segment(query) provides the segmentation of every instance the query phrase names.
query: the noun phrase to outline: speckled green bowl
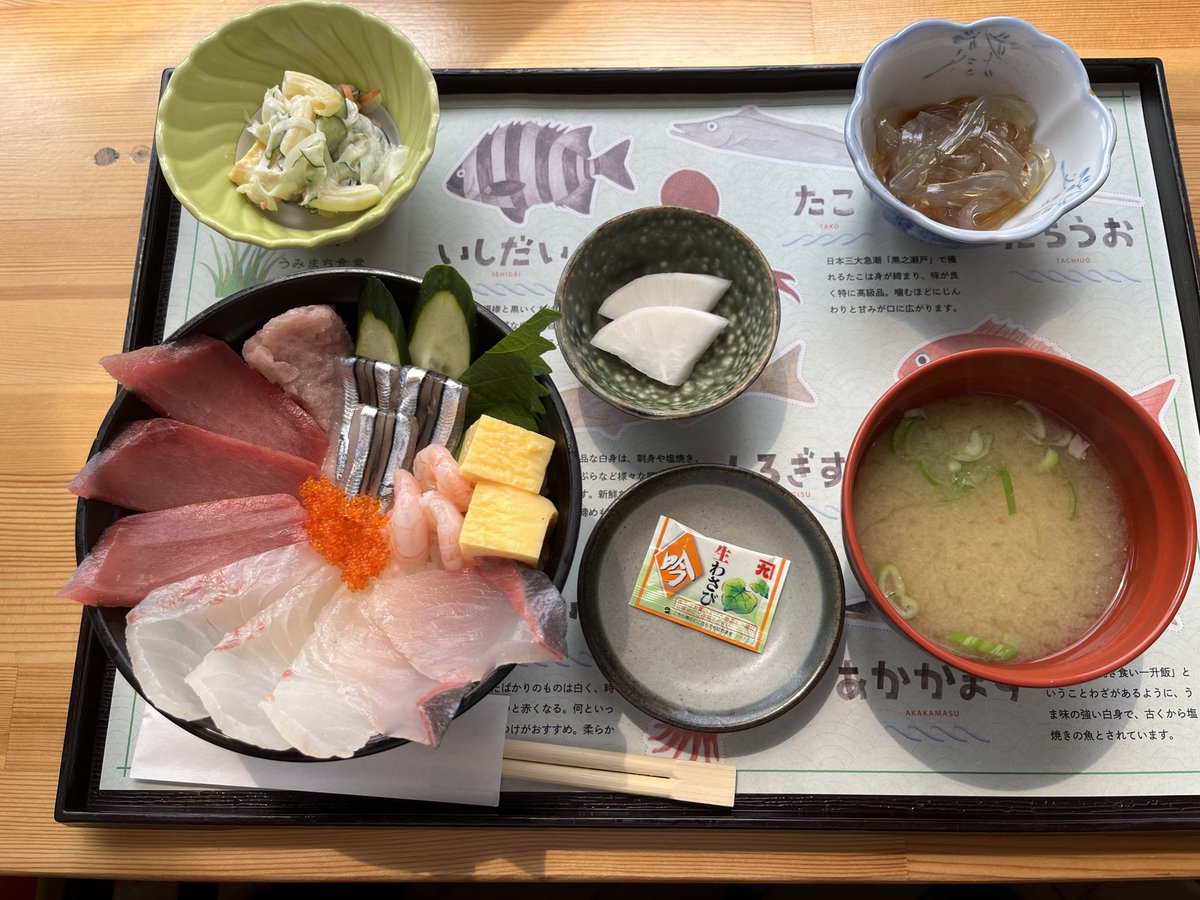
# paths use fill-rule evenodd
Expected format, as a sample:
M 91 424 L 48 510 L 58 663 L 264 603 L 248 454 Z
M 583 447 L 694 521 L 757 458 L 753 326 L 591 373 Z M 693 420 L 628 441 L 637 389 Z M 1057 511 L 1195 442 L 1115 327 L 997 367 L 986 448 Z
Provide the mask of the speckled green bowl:
M 566 361 L 578 379 L 600 398 L 625 412 L 648 419 L 679 419 L 711 412 L 734 399 L 760 375 L 775 348 L 780 322 L 779 294 L 773 271 L 757 246 L 739 230 L 717 217 L 691 209 L 665 206 L 644 208 L 617 216 L 600 226 L 579 245 L 563 271 L 557 288 L 555 304 L 562 317 L 556 324 L 558 344 Z M 712 312 L 731 321 L 699 360 L 687 382 L 672 388 L 646 376 L 616 357 L 591 345 L 591 337 L 609 321 L 597 313 L 602 302 L 613 292 L 636 277 L 663 272 L 709 273 L 733 282 Z
M 230 238 L 270 248 L 313 247 L 341 241 L 381 223 L 414 185 L 432 154 L 441 110 L 434 78 L 420 53 L 406 37 L 381 19 L 347 4 L 306 0 L 266 6 L 232 20 L 197 44 L 173 73 L 160 101 L 155 138 L 157 155 L 165 178 L 174 195 L 199 221 Z M 290 227 L 269 218 L 237 192 L 227 176 L 235 160 L 235 148 L 247 119 L 260 107 L 266 89 L 281 82 L 285 69 L 309 73 L 326 81 L 382 90 L 383 106 L 391 116 L 409 153 L 404 169 L 376 206 L 357 214 L 312 217 L 312 227 Z

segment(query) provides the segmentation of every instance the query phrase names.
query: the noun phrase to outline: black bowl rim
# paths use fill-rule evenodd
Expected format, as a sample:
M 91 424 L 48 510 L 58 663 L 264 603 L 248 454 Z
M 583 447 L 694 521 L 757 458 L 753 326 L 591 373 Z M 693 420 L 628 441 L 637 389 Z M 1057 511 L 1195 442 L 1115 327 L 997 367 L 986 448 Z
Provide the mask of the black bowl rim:
M 210 720 L 184 720 L 159 710 L 146 697 L 132 669 L 128 653 L 108 627 L 99 607 L 84 605 L 84 611 L 93 632 L 116 669 L 149 706 L 186 731 L 210 743 L 243 755 L 286 762 L 329 762 L 337 759 L 312 757 L 295 750 L 276 751 L 263 748 L 226 736 L 217 728 L 197 725 Z M 560 560 L 551 578 L 557 588 L 562 591 L 573 564 L 582 510 L 582 481 L 577 441 L 571 421 L 558 390 L 548 376 L 539 376 L 538 380 L 550 392 L 543 400 L 549 404 L 548 412 L 565 424 L 563 431 L 569 474 L 567 531 Z M 345 277 L 377 277 L 384 281 L 404 281 L 418 288 L 422 279 L 409 274 L 368 267 L 338 267 L 319 269 L 285 276 L 243 289 L 215 303 L 162 340 L 163 344 L 202 331 L 203 323 L 268 285 L 326 278 L 333 274 Z M 464 712 L 488 694 L 510 674 L 516 664 L 508 664 L 495 670 L 465 695 L 455 715 Z M 117 392 L 99 427 L 88 454 L 88 460 L 101 450 L 102 437 L 112 428 L 112 422 L 129 392 L 122 387 Z M 75 543 L 77 565 L 88 553 L 85 524 L 87 499 L 79 498 L 76 505 Z M 349 758 L 361 758 L 411 743 L 406 739 L 375 736 Z M 507 324 L 483 305 L 477 303 L 477 313 L 504 334 L 511 330 Z

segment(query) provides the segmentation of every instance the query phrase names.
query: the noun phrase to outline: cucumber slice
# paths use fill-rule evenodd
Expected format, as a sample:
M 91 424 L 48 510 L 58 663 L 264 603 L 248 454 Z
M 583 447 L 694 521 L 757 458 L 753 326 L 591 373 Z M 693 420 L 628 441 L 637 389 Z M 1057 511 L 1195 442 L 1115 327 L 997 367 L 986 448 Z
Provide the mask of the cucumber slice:
M 413 364 L 454 378 L 459 377 L 471 363 L 475 321 L 475 305 L 469 285 L 455 269 L 445 264 L 431 267 L 425 274 L 411 323 L 410 353 Z
M 355 351 L 358 356 L 382 361 L 395 365 L 407 365 L 409 361 L 409 345 L 402 318 L 394 298 L 379 279 L 371 276 L 364 285 L 358 301 L 358 325 Z
M 337 157 L 337 151 L 347 134 L 347 129 L 343 120 L 336 116 L 318 117 L 316 124 L 317 129 L 325 135 L 327 148 L 331 157 Z

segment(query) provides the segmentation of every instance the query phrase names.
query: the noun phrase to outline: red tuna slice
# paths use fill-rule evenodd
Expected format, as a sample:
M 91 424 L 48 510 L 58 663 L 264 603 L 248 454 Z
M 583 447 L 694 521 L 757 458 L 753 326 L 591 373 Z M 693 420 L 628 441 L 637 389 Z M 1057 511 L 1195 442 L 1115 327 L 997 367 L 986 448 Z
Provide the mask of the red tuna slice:
M 300 485 L 307 479 L 321 476 L 315 463 L 280 451 L 225 436 L 170 419 L 160 418 L 130 423 L 105 450 L 91 458 L 67 489 L 84 498 L 103 500 L 128 509 L 141 511 L 158 510 L 225 499 L 271 494 L 291 494 L 298 497 Z
M 88 605 L 131 607 L 152 590 L 269 550 L 306 541 L 305 510 L 296 498 L 285 494 L 272 495 L 216 501 L 126 516 L 109 527 L 58 594 Z
M 328 448 L 328 438 L 315 419 L 275 385 L 250 368 L 225 342 L 200 334 L 174 342 L 101 358 L 100 364 L 121 384 L 161 414 L 216 433 L 282 451 L 321 464 Z
M 488 578 L 476 566 L 458 571 L 427 570 L 400 578 L 380 578 L 358 595 L 368 618 L 384 631 L 397 650 L 423 675 L 440 682 L 469 682 L 481 680 L 494 669 L 510 663 L 554 662 L 565 658 L 566 603 L 548 578 L 532 569 L 519 573 L 515 562 L 497 559 Z M 518 581 L 525 596 L 539 599 L 519 601 L 531 615 L 541 618 L 532 622 L 514 604 L 508 593 L 517 589 Z

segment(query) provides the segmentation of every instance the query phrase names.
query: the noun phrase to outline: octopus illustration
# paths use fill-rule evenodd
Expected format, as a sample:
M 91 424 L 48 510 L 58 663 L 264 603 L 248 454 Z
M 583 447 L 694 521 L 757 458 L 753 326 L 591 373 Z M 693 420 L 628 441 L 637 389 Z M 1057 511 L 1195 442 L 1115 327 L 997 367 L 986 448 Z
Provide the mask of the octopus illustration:
M 660 202 L 664 205 L 684 207 L 715 215 L 719 215 L 720 203 L 720 191 L 707 175 L 695 169 L 681 169 L 667 176 L 660 189 Z M 797 302 L 801 302 L 800 296 L 794 287 L 795 278 L 792 274 L 776 270 L 772 270 L 780 293 L 790 296 Z
M 720 762 L 722 757 L 718 734 L 714 733 L 693 731 L 654 720 L 644 735 L 643 743 L 651 754 L 668 754 L 675 758 L 686 758 L 693 761 Z

